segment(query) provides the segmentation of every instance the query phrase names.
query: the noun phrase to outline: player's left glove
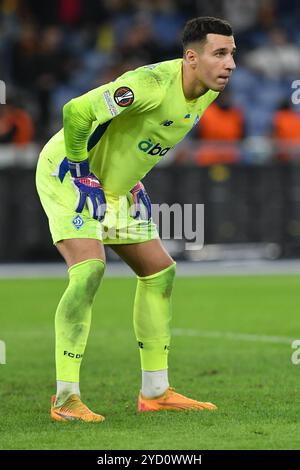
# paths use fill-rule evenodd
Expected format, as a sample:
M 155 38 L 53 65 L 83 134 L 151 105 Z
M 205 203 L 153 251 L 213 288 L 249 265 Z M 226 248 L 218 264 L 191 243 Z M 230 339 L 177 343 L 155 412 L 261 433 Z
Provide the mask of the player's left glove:
M 151 216 L 151 201 L 145 189 L 143 184 L 139 181 L 131 190 L 130 192 L 132 193 L 134 202 L 135 209 L 135 213 L 134 218 L 137 219 L 141 217 L 141 203 L 145 206 L 147 213 L 147 219 L 150 220 Z
M 106 209 L 106 198 L 102 187 L 97 177 L 92 173 L 90 171 L 88 159 L 80 162 L 74 162 L 67 159 L 67 156 L 61 163 L 59 167 L 58 176 L 61 182 L 63 182 L 65 175 L 69 170 L 71 174 L 71 178 L 76 190 L 78 191 L 78 198 L 75 211 L 81 213 L 83 209 L 86 203 L 90 213 L 93 218 L 101 222 L 104 220 Z

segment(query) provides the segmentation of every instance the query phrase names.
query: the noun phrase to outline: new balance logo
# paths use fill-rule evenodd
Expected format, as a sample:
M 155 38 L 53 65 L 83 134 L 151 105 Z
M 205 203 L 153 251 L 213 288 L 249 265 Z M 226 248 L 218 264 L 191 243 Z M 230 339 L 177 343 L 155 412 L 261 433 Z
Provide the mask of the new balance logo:
M 175 121 L 170 120 L 166 120 L 164 121 L 163 121 L 159 124 L 164 126 L 167 127 L 171 126 L 174 122 Z

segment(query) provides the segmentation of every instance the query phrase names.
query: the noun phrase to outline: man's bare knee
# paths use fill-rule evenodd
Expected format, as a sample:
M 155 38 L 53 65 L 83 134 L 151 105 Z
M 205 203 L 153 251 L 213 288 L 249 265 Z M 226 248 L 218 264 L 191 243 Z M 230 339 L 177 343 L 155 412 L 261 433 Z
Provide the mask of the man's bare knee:
M 89 259 L 100 259 L 105 263 L 105 253 L 103 245 L 99 240 L 93 239 L 83 239 L 68 239 L 60 241 L 56 245 L 57 249 L 64 259 L 68 267 L 70 267 L 76 264 Z

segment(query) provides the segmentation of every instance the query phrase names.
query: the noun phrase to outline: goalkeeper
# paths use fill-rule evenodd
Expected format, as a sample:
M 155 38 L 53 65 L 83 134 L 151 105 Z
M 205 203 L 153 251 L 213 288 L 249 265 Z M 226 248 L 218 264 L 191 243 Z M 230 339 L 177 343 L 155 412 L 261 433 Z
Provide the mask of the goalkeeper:
M 170 342 L 171 295 L 176 265 L 162 245 L 151 216 L 151 203 L 141 180 L 195 125 L 209 105 L 225 87 L 235 66 L 233 56 L 235 47 L 232 29 L 226 21 L 209 17 L 190 19 L 183 32 L 183 58 L 142 67 L 124 74 L 115 81 L 99 87 L 67 103 L 63 110 L 63 129 L 51 138 L 42 151 L 38 162 L 36 181 L 41 202 L 48 217 L 53 242 L 68 266 L 69 284 L 58 305 L 55 317 L 55 349 L 57 389 L 51 403 L 51 418 L 58 421 L 74 420 L 101 422 L 105 417 L 93 412 L 80 400 L 79 372 L 89 333 L 93 301 L 102 279 L 105 268 L 105 245 L 109 245 L 137 274 L 137 286 L 134 304 L 134 328 L 140 352 L 142 381 L 138 404 L 138 411 L 179 410 L 183 409 L 212 410 L 217 407 L 209 402 L 200 402 L 176 393 L 168 384 L 168 354 Z

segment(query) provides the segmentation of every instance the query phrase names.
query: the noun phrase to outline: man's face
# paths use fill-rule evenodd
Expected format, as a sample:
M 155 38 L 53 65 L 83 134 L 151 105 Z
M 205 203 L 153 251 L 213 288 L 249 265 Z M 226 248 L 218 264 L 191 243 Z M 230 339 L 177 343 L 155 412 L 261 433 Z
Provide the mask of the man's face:
M 195 74 L 195 78 L 205 87 L 219 92 L 223 90 L 227 84 L 230 76 L 232 72 L 236 67 L 233 56 L 236 48 L 233 36 L 225 36 L 217 34 L 208 34 L 206 41 L 202 44 L 198 44 L 196 43 L 189 48 L 186 53 L 186 59 L 190 64 Z

